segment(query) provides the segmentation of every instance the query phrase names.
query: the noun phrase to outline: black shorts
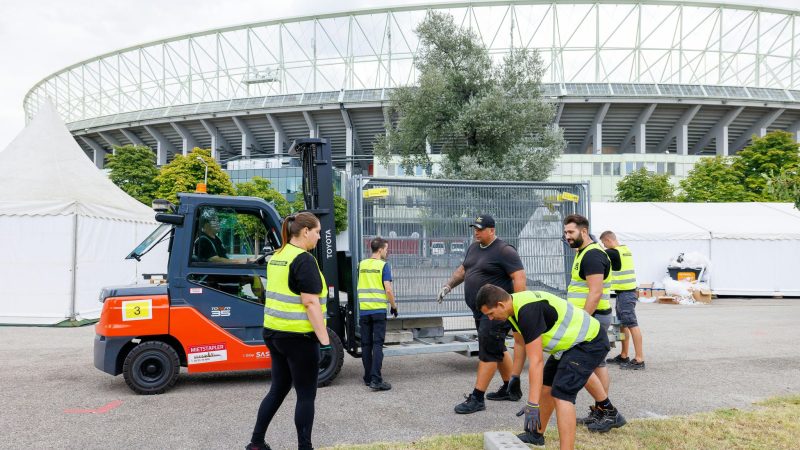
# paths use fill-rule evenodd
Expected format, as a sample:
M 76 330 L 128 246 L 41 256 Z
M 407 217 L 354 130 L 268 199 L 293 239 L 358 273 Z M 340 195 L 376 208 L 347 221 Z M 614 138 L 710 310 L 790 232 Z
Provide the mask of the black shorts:
M 607 334 L 601 329 L 597 337 L 591 341 L 578 344 L 562 354 L 560 359 L 556 359 L 551 355 L 545 364 L 543 372 L 543 385 L 551 387 L 553 397 L 574 403 L 577 395 L 584 386 L 595 369 L 604 361 L 607 354 L 610 349 Z
M 479 360 L 483 362 L 501 362 L 507 349 L 505 345 L 505 339 L 512 327 L 509 321 L 498 321 L 490 320 L 487 316 L 483 315 L 479 318 L 475 318 L 476 329 L 478 333 L 479 353 Z
M 618 293 L 616 299 L 616 314 L 619 321 L 622 326 L 631 328 L 639 326 L 638 325 L 635 309 L 638 299 L 635 291 L 624 291 Z

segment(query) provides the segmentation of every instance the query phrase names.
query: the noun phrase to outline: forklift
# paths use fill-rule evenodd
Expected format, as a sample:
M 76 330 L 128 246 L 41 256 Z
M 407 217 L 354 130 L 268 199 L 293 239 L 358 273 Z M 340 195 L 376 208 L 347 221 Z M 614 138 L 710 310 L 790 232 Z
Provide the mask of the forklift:
M 186 367 L 189 373 L 220 372 L 269 369 L 271 364 L 269 352 L 262 339 L 264 295 L 267 259 L 282 245 L 280 233 L 282 220 L 274 207 L 260 198 L 181 193 L 177 207 L 161 200 L 156 202 L 158 228 L 128 255 L 127 259 L 139 259 L 161 242 L 167 242 L 169 255 L 165 283 L 103 288 L 99 300 L 103 304 L 100 320 L 95 326 L 94 367 L 115 376 L 122 373 L 127 385 L 138 394 L 148 395 L 164 393 L 176 383 L 181 367 Z M 350 295 L 348 305 L 341 305 L 339 296 L 342 283 L 336 266 L 349 267 L 348 255 L 337 252 L 334 219 L 333 173 L 330 144 L 326 139 L 295 140 L 290 149 L 290 156 L 299 156 L 302 166 L 303 194 L 307 210 L 319 218 L 321 225 L 321 239 L 313 252 L 328 283 L 327 322 L 334 357 L 326 367 L 320 367 L 319 386 L 329 385 L 340 372 L 344 357 L 344 338 L 351 354 L 358 355 L 353 306 L 354 295 Z M 212 258 L 207 255 L 209 247 L 215 250 Z M 229 254 L 220 250 L 233 249 Z

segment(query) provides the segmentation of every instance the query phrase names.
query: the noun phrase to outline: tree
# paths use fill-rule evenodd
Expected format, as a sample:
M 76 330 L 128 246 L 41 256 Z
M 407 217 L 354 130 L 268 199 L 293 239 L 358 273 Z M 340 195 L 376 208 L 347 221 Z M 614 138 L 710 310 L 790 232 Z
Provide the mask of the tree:
M 275 208 L 281 218 L 289 214 L 291 210 L 289 202 L 276 190 L 272 188 L 269 180 L 256 176 L 250 182 L 240 183 L 235 186 L 236 195 L 241 196 L 259 197 L 272 204 Z M 252 216 L 244 216 L 240 218 L 240 222 L 245 229 L 248 235 L 254 237 L 254 248 L 261 249 L 260 243 L 265 237 L 266 230 L 256 217 Z
M 234 195 L 234 189 L 229 177 L 212 157 L 209 149 L 194 148 L 187 156 L 177 155 L 173 161 L 162 167 L 161 171 L 156 180 L 158 185 L 157 196 L 168 200 L 174 203 L 178 202 L 177 197 L 178 192 L 195 192 L 197 183 L 203 183 L 206 164 L 208 164 L 208 175 L 207 190 L 208 194 L 227 195 Z M 200 161 L 199 156 L 204 162 Z
M 679 197 L 679 201 L 692 202 L 745 202 L 754 200 L 754 195 L 747 191 L 741 180 L 741 176 L 732 166 L 730 159 L 719 156 L 714 157 L 701 158 L 694 166 L 686 178 L 680 181 L 680 186 L 683 192 Z
M 334 210 L 335 232 L 338 234 L 346 230 L 348 226 L 348 202 L 342 197 L 334 194 Z M 291 206 L 292 212 L 298 212 L 306 209 L 306 207 L 302 194 L 298 194 Z
M 649 172 L 644 167 L 627 175 L 617 183 L 617 191 L 616 200 L 620 202 L 665 202 L 674 200 L 674 187 L 669 180 L 669 175 L 665 174 L 661 175 Z
M 159 173 L 156 164 L 156 157 L 149 147 L 143 146 L 128 145 L 114 147 L 114 154 L 106 156 L 106 165 L 110 170 L 109 179 L 128 194 L 149 207 L 152 203 L 158 186 L 155 180 Z
M 766 181 L 765 193 L 770 197 L 770 201 L 785 202 L 792 202 L 799 211 L 800 209 L 800 169 L 796 168 L 792 169 L 784 169 L 776 175 L 770 176 L 763 174 Z
M 555 110 L 552 104 L 542 100 L 540 83 L 544 70 L 538 53 L 515 48 L 504 59 L 502 64 L 494 65 L 488 51 L 472 31 L 458 27 L 452 16 L 430 11 L 416 31 L 420 39 L 420 46 L 415 63 L 419 73 L 419 85 L 396 88 L 390 99 L 390 115 L 386 125 L 387 133 L 376 137 L 375 152 L 382 164 L 387 165 L 393 155 L 399 156 L 404 169 L 409 174 L 416 165 L 430 166 L 427 150 L 429 145 L 442 146 L 442 176 L 449 178 L 525 180 L 540 180 L 546 178 L 566 144 L 561 131 L 551 125 Z M 396 125 L 390 121 L 396 117 Z
M 800 146 L 789 132 L 777 130 L 766 134 L 763 138 L 754 136 L 751 145 L 738 152 L 733 159 L 732 168 L 739 173 L 743 184 L 746 190 L 753 195 L 753 199 L 759 201 L 775 201 L 766 190 L 767 180 L 764 175 L 778 174 L 787 170 L 792 171 L 800 166 Z

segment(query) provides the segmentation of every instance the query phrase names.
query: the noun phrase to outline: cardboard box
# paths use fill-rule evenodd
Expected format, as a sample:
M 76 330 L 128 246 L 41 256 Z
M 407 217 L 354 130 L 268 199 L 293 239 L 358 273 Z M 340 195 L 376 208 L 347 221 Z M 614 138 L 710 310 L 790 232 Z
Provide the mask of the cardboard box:
M 660 297 L 667 296 L 666 291 L 663 289 L 659 289 L 661 288 L 655 289 L 655 287 L 652 291 L 652 296 L 657 298 Z
M 700 289 L 698 290 L 693 290 L 692 293 L 693 299 L 697 302 L 709 304 L 712 303 L 712 292 L 708 289 Z
M 661 296 L 657 298 L 657 303 L 662 304 L 679 304 L 679 303 L 675 297 L 669 296 Z
M 637 290 L 638 293 L 638 297 L 646 298 L 653 297 L 652 292 L 654 284 L 655 283 L 644 283 L 640 284 Z

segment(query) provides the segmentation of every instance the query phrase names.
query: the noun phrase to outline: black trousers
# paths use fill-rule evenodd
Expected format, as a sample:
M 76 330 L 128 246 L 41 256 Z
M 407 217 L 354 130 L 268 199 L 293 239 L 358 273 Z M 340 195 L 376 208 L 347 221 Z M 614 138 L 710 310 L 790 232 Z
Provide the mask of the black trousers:
M 362 361 L 364 368 L 364 382 L 369 383 L 373 381 L 379 384 L 382 380 L 381 370 L 383 359 L 383 347 L 385 340 L 387 319 L 384 313 L 373 314 L 361 316 L 359 321 L 361 337 L 362 357 Z
M 265 342 L 270 352 L 272 364 L 270 390 L 261 403 L 251 441 L 255 443 L 263 442 L 268 426 L 294 384 L 297 397 L 294 419 L 298 437 L 298 450 L 312 449 L 311 437 L 314 418 L 314 410 L 319 368 L 319 344 L 316 340 L 306 337 L 296 338 L 265 338 Z

